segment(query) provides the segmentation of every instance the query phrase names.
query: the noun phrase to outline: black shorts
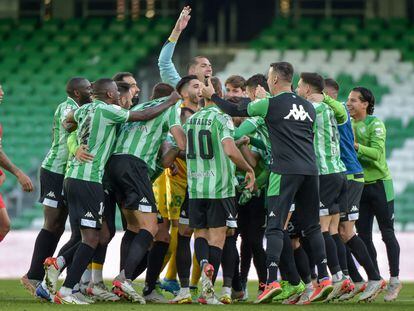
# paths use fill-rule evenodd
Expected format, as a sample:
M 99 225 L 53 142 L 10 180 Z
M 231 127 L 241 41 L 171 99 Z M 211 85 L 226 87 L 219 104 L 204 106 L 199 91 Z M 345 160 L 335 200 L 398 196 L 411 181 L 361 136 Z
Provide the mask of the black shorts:
M 70 178 L 66 178 L 64 181 L 64 195 L 68 205 L 71 222 L 78 225 L 83 228 L 88 228 L 101 229 L 104 211 L 104 205 L 105 197 L 103 187 L 100 183 L 86 181 Z
M 146 163 L 137 157 L 130 155 L 120 154 L 122 155 L 112 155 L 108 161 L 107 168 L 108 179 L 114 192 L 115 192 L 118 204 L 124 208 L 149 213 L 157 213 L 157 209 L 151 181 L 148 174 L 148 169 Z
M 230 228 L 237 228 L 237 219 L 235 203 L 235 198 L 225 198 L 223 199 L 189 199 L 189 224 L 190 228 L 199 229 L 217 228 L 226 226 Z
M 189 200 L 188 189 L 187 187 L 185 198 L 180 208 L 180 212 L 179 223 L 185 225 L 189 225 Z
M 282 235 L 288 215 L 293 203 L 295 203 L 295 213 L 300 222 L 303 237 L 316 230 L 320 230 L 319 219 L 319 180 L 318 176 L 312 175 L 302 175 L 288 174 L 282 175 L 272 172 L 269 179 L 268 197 L 267 220 L 266 235 Z
M 240 231 L 244 231 L 247 227 L 260 229 L 265 227 L 266 221 L 265 198 L 264 192 L 259 197 L 253 196 L 249 202 L 244 205 L 240 205 L 236 204 L 238 213 L 237 214 L 237 226 Z
M 301 230 L 299 222 L 295 212 L 293 211 L 290 219 L 287 226 L 287 230 L 290 237 L 292 239 L 298 238 L 302 237 L 301 232 Z
M 341 212 L 345 212 L 347 209 L 347 179 L 345 173 L 333 173 L 335 174 L 323 175 L 319 175 L 320 187 L 320 216 L 327 216 L 337 214 Z
M 341 212 L 340 221 L 354 221 L 358 220 L 359 216 L 359 210 L 361 197 L 364 187 L 364 182 L 360 182 L 353 180 L 347 180 L 347 208 L 346 212 Z
M 38 202 L 44 205 L 53 208 L 61 208 L 66 206 L 63 197 L 63 185 L 64 175 L 52 172 L 43 168 L 40 168 L 40 197 Z

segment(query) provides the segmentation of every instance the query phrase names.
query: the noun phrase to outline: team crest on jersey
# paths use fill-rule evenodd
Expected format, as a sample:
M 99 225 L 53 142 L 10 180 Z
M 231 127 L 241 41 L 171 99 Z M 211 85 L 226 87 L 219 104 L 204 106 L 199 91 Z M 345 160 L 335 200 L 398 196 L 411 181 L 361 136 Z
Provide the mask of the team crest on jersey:
M 226 126 L 227 124 L 228 129 L 233 130 L 234 130 L 234 125 L 231 119 L 228 120 Z
M 304 121 L 307 119 L 309 119 L 312 123 L 313 121 L 308 112 L 306 112 L 302 105 L 299 105 L 299 109 L 298 106 L 295 104 L 293 104 L 291 109 L 288 115 L 283 118 L 286 119 L 290 119 L 292 118 L 297 121 Z

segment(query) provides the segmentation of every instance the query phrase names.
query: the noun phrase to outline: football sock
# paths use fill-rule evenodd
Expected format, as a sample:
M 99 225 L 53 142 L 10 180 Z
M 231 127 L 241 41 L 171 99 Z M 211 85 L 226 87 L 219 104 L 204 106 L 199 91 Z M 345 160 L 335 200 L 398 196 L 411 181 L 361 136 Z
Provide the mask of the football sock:
M 177 271 L 180 281 L 181 287 L 189 287 L 189 283 L 191 264 L 191 258 L 192 258 L 191 254 L 190 243 L 191 237 L 182 236 L 178 233 L 177 249 L 176 254 L 177 267 Z
M 144 296 L 150 294 L 155 288 L 156 282 L 159 277 L 164 260 L 164 258 L 167 252 L 169 247 L 169 243 L 164 242 L 160 241 L 155 241 L 152 248 L 149 252 L 148 259 L 148 267 L 145 282 L 145 287 L 143 292 Z
M 51 257 L 56 249 L 59 239 L 55 234 L 45 229 L 41 229 L 36 239 L 30 267 L 27 273 L 27 277 L 32 280 L 43 280 L 45 272 L 44 270 L 43 263 L 46 258 Z
M 148 231 L 144 229 L 140 229 L 140 231 L 135 236 L 131 242 L 129 249 L 128 255 L 125 261 L 124 271 L 126 279 L 132 279 L 134 272 L 146 253 L 153 240 L 152 234 Z

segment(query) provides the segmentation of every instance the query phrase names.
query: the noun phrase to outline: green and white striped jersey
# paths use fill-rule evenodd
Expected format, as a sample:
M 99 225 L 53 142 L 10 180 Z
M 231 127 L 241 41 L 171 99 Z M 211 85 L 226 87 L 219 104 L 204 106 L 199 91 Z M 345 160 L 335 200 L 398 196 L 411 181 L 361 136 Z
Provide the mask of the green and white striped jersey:
M 52 136 L 53 138 L 51 147 L 45 158 L 42 163 L 41 167 L 52 172 L 60 174 L 64 174 L 66 169 L 69 153 L 67 145 L 67 140 L 69 133 L 63 128 L 62 124 L 66 117 L 69 112 L 78 108 L 78 105 L 72 98 L 68 97 L 66 101 L 60 104 L 57 108 L 54 115 L 53 121 Z
M 266 124 L 264 118 L 260 117 L 250 117 L 245 120 L 245 122 L 250 122 L 256 129 L 254 137 L 262 141 L 265 145 L 267 150 L 262 150 L 255 148 L 257 152 L 261 154 L 262 157 L 266 164 L 266 165 L 270 165 L 272 161 L 271 148 L 268 129 Z
M 184 126 L 187 136 L 187 153 L 186 157 L 187 169 L 187 174 L 189 197 L 192 199 L 217 199 L 235 197 L 235 166 L 225 153 L 222 145 L 222 141 L 228 138 L 233 139 L 234 133 L 234 126 L 232 120 L 228 115 L 223 113 L 217 106 L 211 105 L 200 110 L 190 117 Z
M 146 163 L 149 169 L 155 171 L 157 154 L 162 143 L 166 138 L 168 131 L 175 126 L 181 126 L 178 111 L 178 104 L 175 104 L 153 119 L 148 121 L 144 121 L 134 122 L 122 125 L 118 135 L 116 145 L 114 149 L 114 153 L 119 154 L 129 154 L 138 157 Z M 168 99 L 168 97 L 164 97 L 132 107 L 131 111 L 138 111 L 162 104 Z
M 314 125 L 314 148 L 316 155 L 317 164 L 319 171 L 319 175 L 325 175 L 347 171 L 345 166 L 340 158 L 340 140 L 337 123 L 333 110 L 327 105 L 323 103 L 312 103 L 316 112 L 316 119 Z
M 74 120 L 78 123 L 77 136 L 77 141 L 78 145 L 83 144 L 87 145 L 89 148 L 88 152 L 95 157 L 91 162 L 80 162 L 75 158 L 70 161 L 65 177 L 101 183 L 104 171 L 104 167 L 108 159 L 112 152 L 116 137 L 116 125 L 120 123 L 126 123 L 129 117 L 129 111 L 115 105 L 110 105 L 96 99 L 93 103 L 87 104 L 76 110 L 74 114 Z

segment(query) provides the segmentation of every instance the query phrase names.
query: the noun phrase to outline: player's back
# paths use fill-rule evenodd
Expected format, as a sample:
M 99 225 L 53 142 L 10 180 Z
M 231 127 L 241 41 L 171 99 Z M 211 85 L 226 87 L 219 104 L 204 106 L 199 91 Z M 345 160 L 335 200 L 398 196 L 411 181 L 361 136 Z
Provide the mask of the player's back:
M 173 126 L 180 125 L 179 118 L 177 114 L 176 104 L 166 110 L 158 116 L 148 121 L 141 121 L 124 124 L 121 128 L 118 135 L 116 145 L 114 149 L 114 153 L 125 154 L 130 154 L 135 156 L 146 162 L 150 169 L 155 170 L 157 154 L 161 144 L 166 137 L 168 132 Z M 134 107 L 130 110 L 135 111 L 139 111 L 162 104 L 168 97 L 163 97 Z
M 222 141 L 227 138 L 233 139 L 234 131 L 234 126 L 231 118 L 220 110 L 214 105 L 210 105 L 197 112 L 188 119 L 185 125 L 187 137 L 187 174 L 189 194 L 190 198 L 200 198 L 212 199 L 235 197 L 235 167 L 224 151 Z
M 323 175 L 335 173 L 344 172 L 346 169 L 340 157 L 340 138 L 336 119 L 333 110 L 327 105 L 323 103 L 312 103 L 315 108 L 316 113 L 314 146 L 316 154 L 316 157 L 320 175 Z

